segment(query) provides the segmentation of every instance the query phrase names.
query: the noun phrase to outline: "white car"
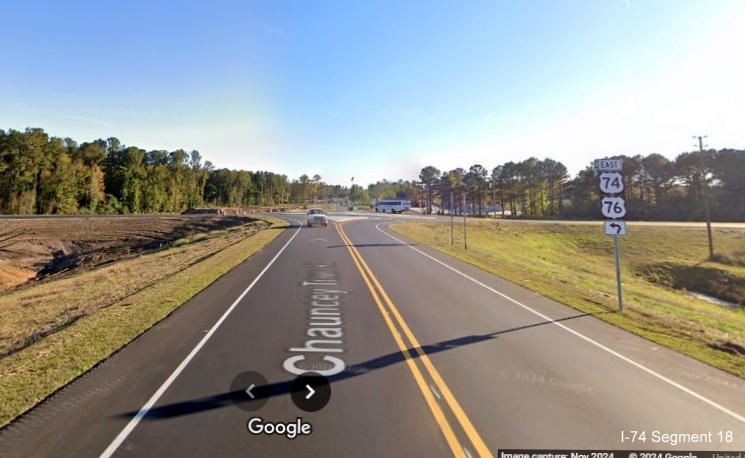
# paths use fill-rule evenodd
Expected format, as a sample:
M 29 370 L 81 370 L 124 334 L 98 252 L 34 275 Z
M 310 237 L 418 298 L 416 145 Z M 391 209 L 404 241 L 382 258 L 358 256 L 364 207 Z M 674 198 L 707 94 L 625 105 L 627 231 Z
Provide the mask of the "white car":
M 307 223 L 308 227 L 312 227 L 314 225 L 319 225 L 328 226 L 328 218 L 324 210 L 319 208 L 313 208 L 308 211 L 307 218 Z

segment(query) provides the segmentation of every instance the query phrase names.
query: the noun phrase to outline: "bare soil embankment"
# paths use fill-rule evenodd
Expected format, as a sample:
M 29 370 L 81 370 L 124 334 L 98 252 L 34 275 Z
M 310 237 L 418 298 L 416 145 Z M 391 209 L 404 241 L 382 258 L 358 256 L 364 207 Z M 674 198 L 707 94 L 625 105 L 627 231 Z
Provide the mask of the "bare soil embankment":
M 2 219 L 0 262 L 6 269 L 5 282 L 12 285 L 0 293 L 0 428 L 4 425 L 123 347 L 198 293 L 272 241 L 289 225 L 284 221 L 269 217 L 254 218 L 204 215 L 189 216 L 75 217 Z
M 0 292 L 34 285 L 51 279 L 88 271 L 119 260 L 126 259 L 159 249 L 182 238 L 225 229 L 246 223 L 248 219 L 243 217 L 210 215 L 195 216 L 155 216 L 48 218 L 3 219 L 0 231 Z

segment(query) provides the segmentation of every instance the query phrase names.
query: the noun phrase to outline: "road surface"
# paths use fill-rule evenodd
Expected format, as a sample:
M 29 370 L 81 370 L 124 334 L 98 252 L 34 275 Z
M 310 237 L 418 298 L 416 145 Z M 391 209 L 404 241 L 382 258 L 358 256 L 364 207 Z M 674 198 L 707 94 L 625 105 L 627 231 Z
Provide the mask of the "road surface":
M 397 217 L 382 215 L 332 215 L 330 227 L 306 228 L 300 215 L 285 215 L 296 223 L 268 246 L 209 287 L 140 338 L 0 432 L 0 456 L 70 457 L 199 456 L 498 456 L 499 449 L 745 450 L 745 382 L 637 337 L 390 232 L 385 226 Z M 323 385 L 293 386 L 293 381 L 306 370 L 325 374 L 331 394 L 326 405 L 315 412 L 302 410 L 289 394 L 314 400 L 302 408 L 311 410 L 322 405 Z M 282 422 L 285 434 L 267 434 L 260 427 Z

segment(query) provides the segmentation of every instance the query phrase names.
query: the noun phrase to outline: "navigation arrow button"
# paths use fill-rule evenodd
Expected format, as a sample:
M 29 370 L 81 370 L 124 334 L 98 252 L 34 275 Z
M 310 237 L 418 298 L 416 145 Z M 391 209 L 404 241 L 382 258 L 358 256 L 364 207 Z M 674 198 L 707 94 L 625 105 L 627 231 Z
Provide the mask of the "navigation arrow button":
M 326 406 L 330 399 L 331 393 L 331 388 L 327 379 L 323 376 L 314 372 L 308 372 L 299 376 L 292 381 L 290 388 L 290 393 L 293 403 L 300 409 L 306 412 L 316 412 Z
M 240 409 L 249 412 L 258 410 L 265 405 L 270 396 L 270 386 L 266 378 L 254 371 L 247 371 L 239 374 L 233 379 L 230 385 L 230 397 L 234 405 Z

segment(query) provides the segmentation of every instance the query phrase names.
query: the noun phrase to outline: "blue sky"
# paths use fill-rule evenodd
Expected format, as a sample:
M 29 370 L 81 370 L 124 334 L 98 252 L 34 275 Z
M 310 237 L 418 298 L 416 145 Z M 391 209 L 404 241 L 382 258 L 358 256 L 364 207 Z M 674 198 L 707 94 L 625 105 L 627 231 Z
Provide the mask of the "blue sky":
M 333 184 L 366 184 L 380 180 L 416 179 L 421 168 L 431 164 L 443 170 L 480 164 L 489 169 L 508 161 L 549 157 L 563 162 L 573 174 L 599 156 L 660 153 L 670 157 L 694 149 L 692 135 L 707 135 L 711 148 L 745 148 L 745 3 L 740 0 L 694 1 L 677 0 L 491 1 L 228 1 L 9 1 L 2 2 L 0 86 L 0 129 L 41 127 L 54 136 L 71 137 L 79 142 L 116 136 L 125 144 L 148 149 L 195 149 L 219 168 L 274 171 L 294 179 L 305 173 Z

